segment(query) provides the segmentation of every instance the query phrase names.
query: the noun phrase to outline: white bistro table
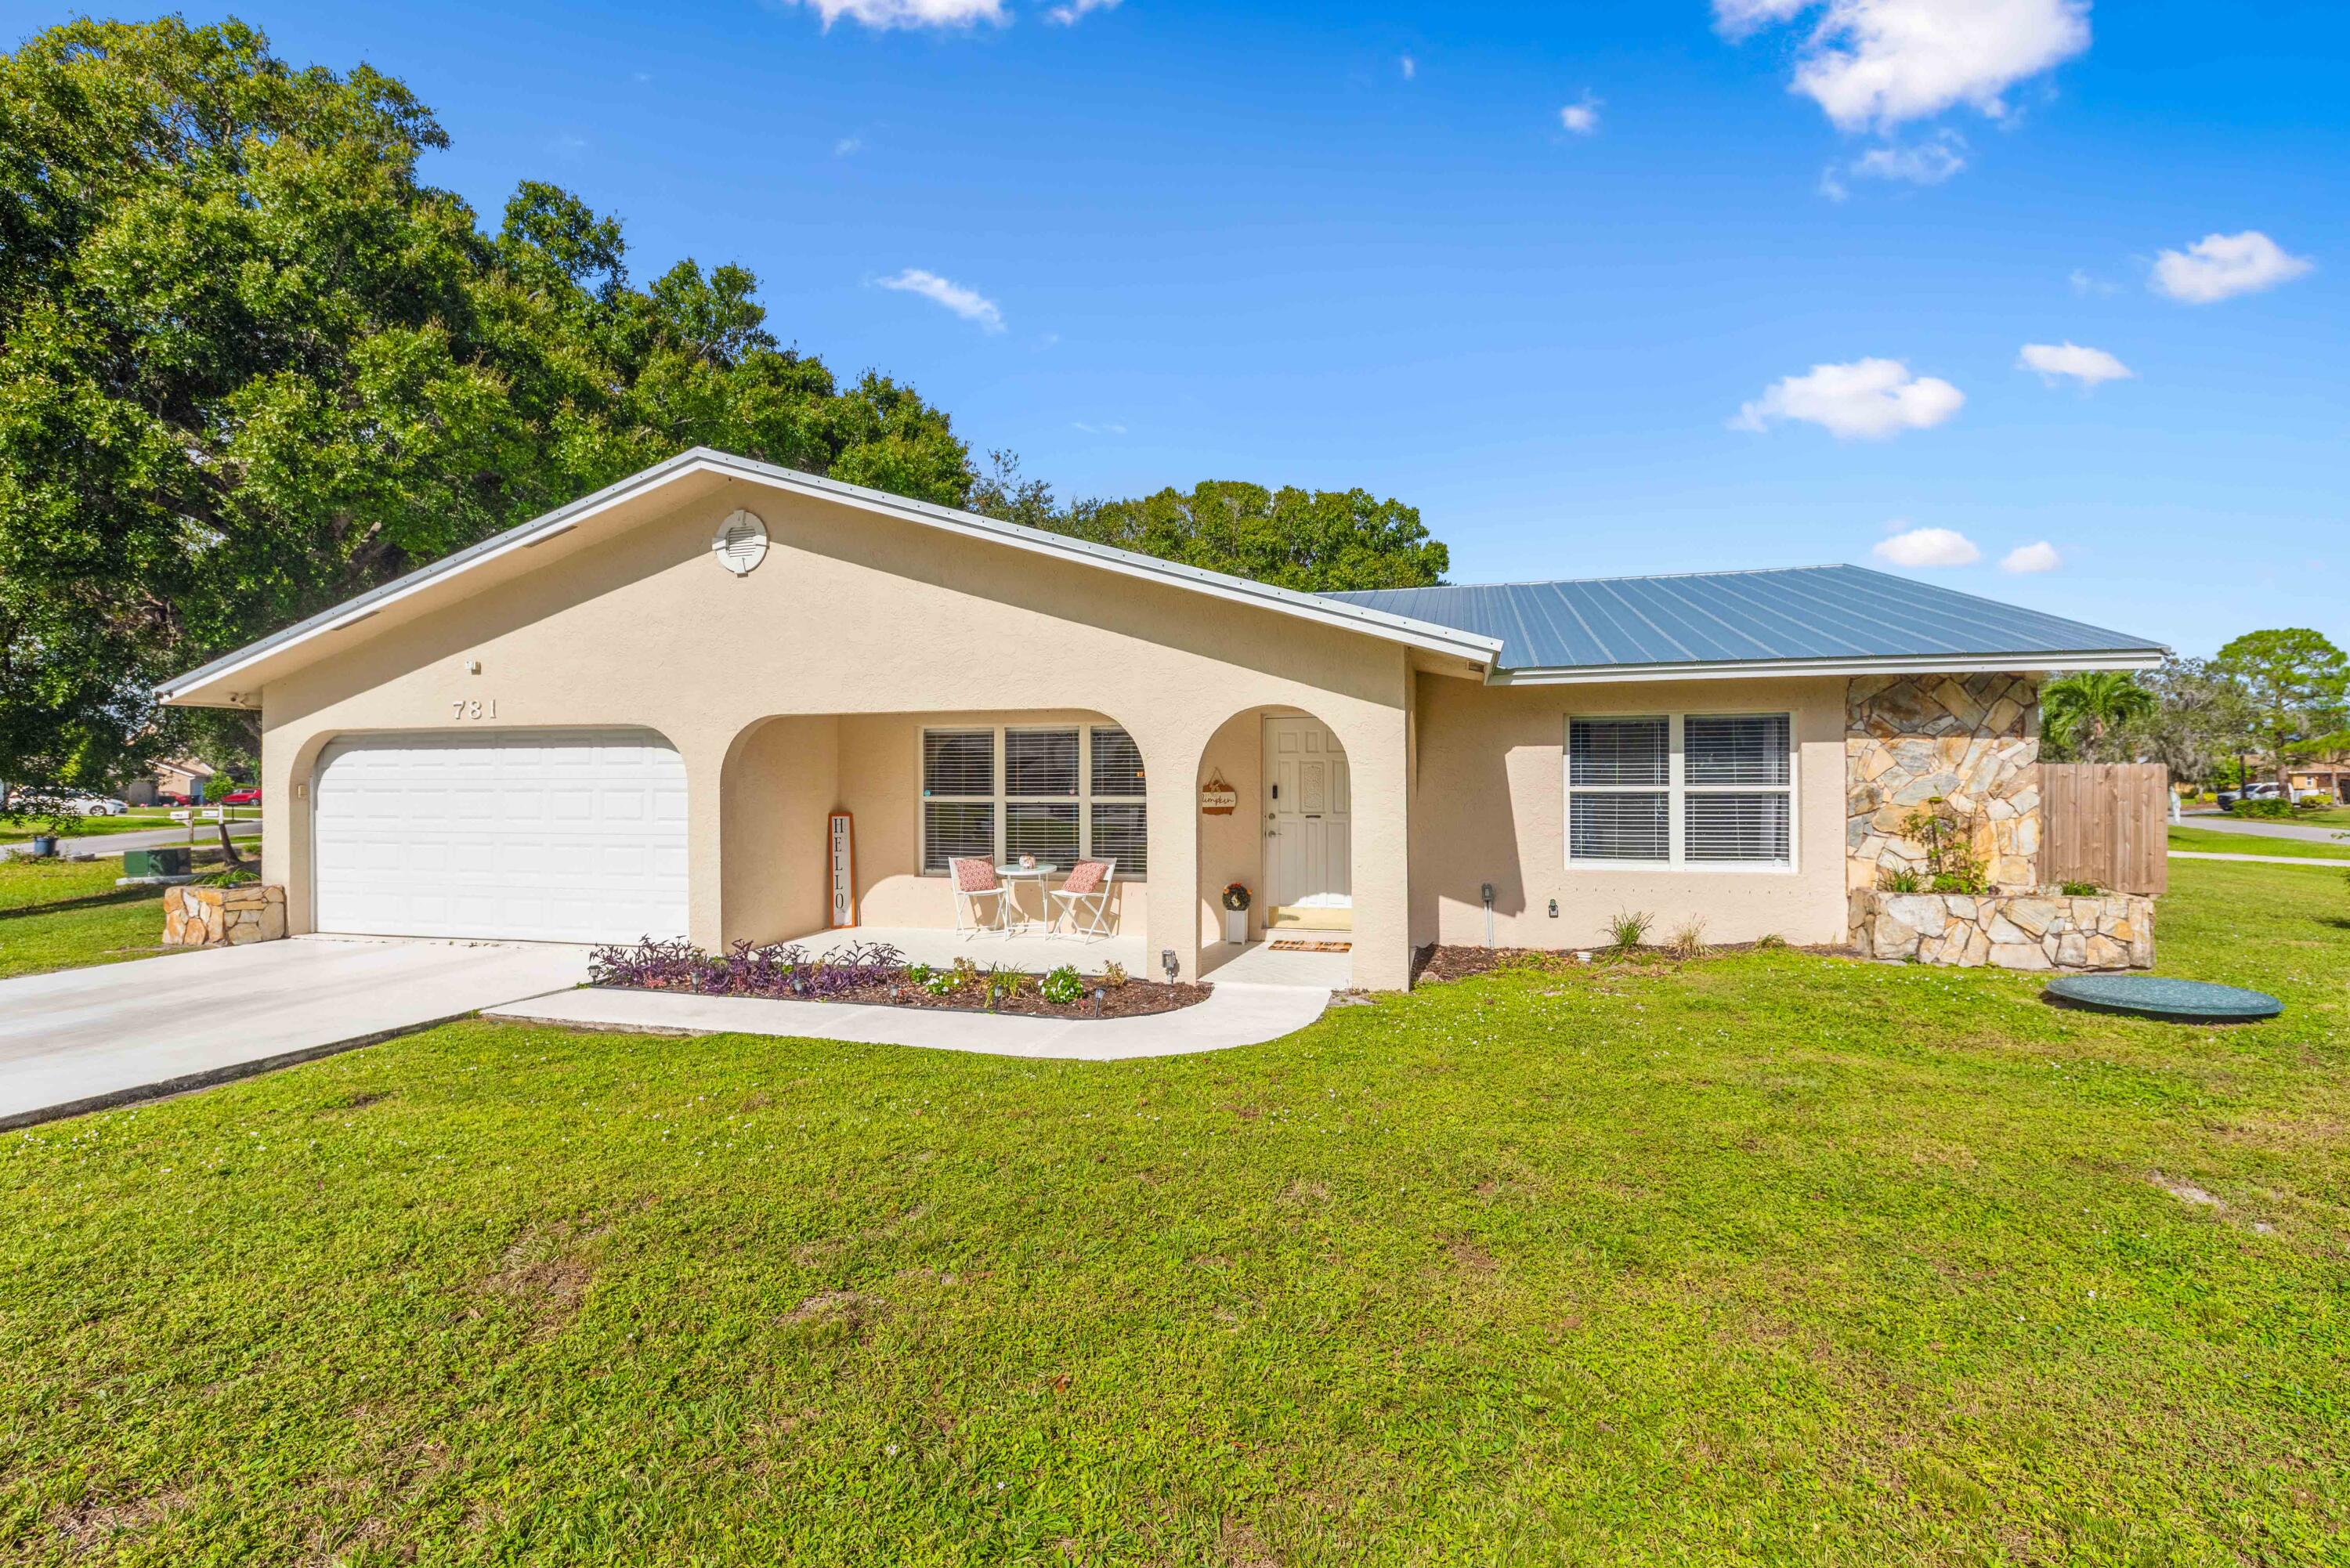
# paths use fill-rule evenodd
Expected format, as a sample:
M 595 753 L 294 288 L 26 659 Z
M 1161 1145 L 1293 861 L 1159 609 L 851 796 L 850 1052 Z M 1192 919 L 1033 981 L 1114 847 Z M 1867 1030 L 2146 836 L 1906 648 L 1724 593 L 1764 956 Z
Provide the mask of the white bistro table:
M 1059 869 L 1057 866 L 1042 862 L 1025 866 L 1016 863 L 998 864 L 994 868 L 999 879 L 1007 884 L 1007 902 L 1010 908 L 1006 921 L 1007 934 L 1048 931 L 1050 923 L 1046 883 Z M 1017 883 L 1032 880 L 1036 886 L 1037 917 L 1033 919 L 1021 916 L 1015 928 L 1010 914 L 1018 912 Z

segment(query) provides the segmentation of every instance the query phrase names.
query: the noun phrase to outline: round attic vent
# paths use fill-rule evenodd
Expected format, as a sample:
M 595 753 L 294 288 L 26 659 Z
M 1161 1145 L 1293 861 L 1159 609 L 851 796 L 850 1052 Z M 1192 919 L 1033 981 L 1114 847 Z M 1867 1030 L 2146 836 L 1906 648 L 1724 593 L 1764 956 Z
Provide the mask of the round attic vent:
M 720 563 L 737 576 L 745 576 L 760 564 L 768 549 L 768 535 L 762 518 L 748 510 L 737 510 L 723 522 L 712 537 L 712 551 Z

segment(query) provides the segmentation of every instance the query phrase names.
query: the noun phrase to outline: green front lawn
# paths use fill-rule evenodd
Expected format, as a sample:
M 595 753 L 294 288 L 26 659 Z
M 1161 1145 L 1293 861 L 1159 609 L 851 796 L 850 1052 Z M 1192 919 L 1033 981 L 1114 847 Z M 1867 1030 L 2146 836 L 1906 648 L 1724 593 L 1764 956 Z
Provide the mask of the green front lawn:
M 2229 854 L 2266 855 L 2350 861 L 2350 836 L 2334 842 L 2255 835 L 2188 826 L 2169 827 L 2168 845 L 2171 849 Z
M 164 921 L 160 888 L 117 888 L 122 862 L 112 857 L 86 862 L 8 860 L 0 860 L 0 978 L 57 969 L 157 956 Z
M 2183 1028 L 2051 1010 L 2032 978 L 1761 951 L 1670 968 L 1523 970 L 1341 1009 L 1281 1043 L 1197 1057 L 1095 1065 L 754 1038 L 651 1039 L 470 1022 L 182 1099 L 0 1137 L 0 1561 L 139 1563 L 2306 1563 L 2350 1557 L 2350 890 L 2334 870 L 2181 861 L 2160 918 L 2165 971 L 2262 985 L 2290 1003 L 2282 1022 L 2232 1030 Z
M 166 829 L 185 830 L 185 825 L 172 821 L 166 808 L 137 808 L 119 816 L 92 816 L 83 819 L 80 826 L 65 836 L 78 838 Z M 0 823 L 0 844 L 21 844 L 50 831 L 46 823 L 35 817 L 20 825 Z M 259 819 L 258 808 L 229 808 L 231 823 Z M 217 839 L 217 826 L 209 821 L 199 823 L 198 843 Z

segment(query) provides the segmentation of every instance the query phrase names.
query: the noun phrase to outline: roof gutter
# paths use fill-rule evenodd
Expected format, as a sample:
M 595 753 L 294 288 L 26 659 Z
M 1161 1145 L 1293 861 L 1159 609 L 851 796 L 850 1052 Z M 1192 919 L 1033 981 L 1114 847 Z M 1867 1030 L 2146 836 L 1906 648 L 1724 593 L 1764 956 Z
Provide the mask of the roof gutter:
M 1497 669 L 1488 674 L 1485 683 L 1496 686 L 1585 684 L 1673 680 L 1749 679 L 1761 677 L 1849 676 L 1918 673 L 2032 672 L 2060 673 L 2107 670 L 2136 670 L 2158 668 L 2168 651 L 2160 648 L 2137 647 L 2101 650 L 2033 651 L 2001 654 L 1939 654 L 1690 663 L 1668 663 Z

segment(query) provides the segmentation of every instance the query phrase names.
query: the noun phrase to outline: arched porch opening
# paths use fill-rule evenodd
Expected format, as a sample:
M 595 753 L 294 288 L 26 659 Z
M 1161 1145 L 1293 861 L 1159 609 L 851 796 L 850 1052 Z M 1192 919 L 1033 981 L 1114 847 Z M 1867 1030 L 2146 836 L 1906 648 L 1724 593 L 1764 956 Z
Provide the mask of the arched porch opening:
M 1142 743 L 1117 719 L 1097 711 L 1074 709 L 775 715 L 744 727 L 728 749 L 720 799 L 722 923 L 725 941 L 887 940 L 924 962 L 937 950 L 1026 968 L 1087 960 L 1042 930 L 1054 908 L 1047 897 L 1081 859 L 1114 862 L 1104 938 L 1084 947 L 1095 964 L 1113 958 L 1139 974 L 1149 938 L 1146 892 L 1153 846 Z M 1023 929 L 1013 938 L 957 941 L 958 909 L 951 862 L 981 857 L 1003 869 Z M 847 815 L 847 921 L 842 925 L 834 902 L 836 814 Z

